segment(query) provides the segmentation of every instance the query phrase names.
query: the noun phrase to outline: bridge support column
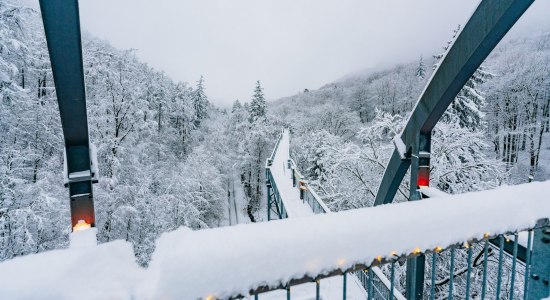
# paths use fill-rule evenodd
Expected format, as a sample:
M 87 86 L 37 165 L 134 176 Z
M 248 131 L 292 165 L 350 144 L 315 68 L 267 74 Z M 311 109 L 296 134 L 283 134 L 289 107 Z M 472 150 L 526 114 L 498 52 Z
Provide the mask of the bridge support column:
M 39 0 L 40 7 L 52 70 L 62 126 L 65 149 L 65 180 L 69 190 L 72 229 L 76 230 L 95 226 L 95 218 L 92 183 L 97 182 L 98 174 L 96 155 L 92 148 L 89 140 L 86 105 L 86 101 L 83 66 L 78 0 Z
M 411 159 L 411 165 L 410 174 L 411 172 L 410 186 L 409 201 L 416 201 L 421 199 L 420 193 L 418 190 L 420 186 L 429 186 L 430 157 L 431 145 L 431 132 L 426 133 L 420 133 L 416 138 L 412 146 Z M 407 261 L 406 283 L 406 299 L 423 299 L 424 280 L 425 272 L 425 255 L 419 255 L 419 256 L 412 258 Z
M 550 226 L 549 226 L 534 230 L 534 235 L 532 247 L 531 266 L 530 275 L 527 292 L 528 300 L 543 299 L 550 296 Z

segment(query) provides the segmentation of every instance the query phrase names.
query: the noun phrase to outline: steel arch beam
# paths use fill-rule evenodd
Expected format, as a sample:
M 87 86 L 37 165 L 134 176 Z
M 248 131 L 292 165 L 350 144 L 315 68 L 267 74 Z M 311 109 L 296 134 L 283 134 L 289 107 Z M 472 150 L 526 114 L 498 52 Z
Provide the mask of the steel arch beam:
M 463 29 L 437 69 L 421 95 L 401 134 L 401 138 L 410 153 L 420 133 L 430 133 L 445 111 L 465 84 L 503 37 L 530 6 L 535 0 L 483 0 L 479 5 Z M 395 148 L 388 163 L 377 193 L 374 205 L 391 203 L 410 165 L 410 159 L 401 159 L 400 155 Z
M 84 220 L 87 224 L 95 225 L 95 218 L 93 202 L 92 183 L 93 174 L 91 166 L 89 138 L 87 119 L 85 90 L 83 69 L 78 0 L 40 0 L 40 5 L 56 91 L 65 143 L 66 167 L 66 180 L 69 188 L 72 224 L 73 228 L 79 220 Z

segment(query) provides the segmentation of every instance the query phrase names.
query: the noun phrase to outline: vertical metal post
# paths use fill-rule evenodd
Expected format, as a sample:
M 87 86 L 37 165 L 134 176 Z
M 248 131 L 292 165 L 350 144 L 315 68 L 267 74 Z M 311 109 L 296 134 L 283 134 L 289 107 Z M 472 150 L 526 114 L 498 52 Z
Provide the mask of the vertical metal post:
M 498 263 L 497 280 L 496 295 L 496 299 L 500 299 L 500 295 L 502 279 L 503 258 L 504 246 L 504 239 L 503 235 L 499 235 L 499 258 Z
M 453 248 L 451 248 L 450 266 L 449 277 L 449 290 L 448 299 L 451 300 L 453 299 L 453 291 L 454 285 L 453 287 L 454 281 L 454 274 L 455 254 L 456 250 L 453 246 Z
M 467 261 L 466 290 L 466 295 L 465 299 L 470 299 L 470 290 L 471 280 L 472 260 L 472 250 L 473 246 L 468 244 Z
M 514 236 L 513 255 L 512 267 L 511 274 L 511 278 L 510 283 L 511 281 L 510 288 L 510 293 L 509 300 L 513 300 L 514 296 L 515 286 L 516 265 L 517 261 L 518 243 L 518 236 L 517 232 Z
M 390 282 L 390 295 L 389 299 L 392 300 L 394 299 L 394 294 L 395 282 L 394 284 L 395 278 L 395 261 L 391 263 L 391 267 Z
M 320 300 L 320 280 L 318 279 L 314 282 L 316 282 L 316 300 Z
M 537 229 L 534 230 L 531 259 L 530 260 L 531 266 L 528 293 L 528 299 L 533 300 L 547 298 L 550 294 L 550 249 L 550 228 L 549 226 Z
M 412 146 L 410 170 L 411 176 L 410 182 L 409 201 L 413 201 L 420 200 L 420 194 L 418 190 L 420 186 L 429 186 L 429 180 L 431 141 L 431 132 L 426 133 L 419 133 L 416 138 Z M 421 300 L 423 296 L 425 268 L 425 255 L 420 255 L 407 261 L 406 282 L 406 295 L 407 299 L 416 300 Z
M 368 300 L 372 300 L 374 299 L 373 290 L 373 272 L 370 270 L 366 270 L 367 277 Z
M 346 300 L 347 296 L 346 294 L 347 290 L 347 273 L 344 273 L 343 276 L 343 300 Z
M 525 300 L 528 299 L 529 284 L 530 278 L 531 257 L 533 231 L 529 229 L 528 234 L 528 239 L 526 247 L 526 259 L 525 264 L 524 285 L 524 295 L 523 299 Z
M 436 264 L 438 253 L 439 252 L 433 252 L 432 254 L 431 279 L 430 299 L 430 300 L 434 300 L 435 298 L 435 286 L 436 274 L 437 270 L 436 268 Z
M 288 285 L 286 291 L 287 289 L 287 300 L 290 300 L 291 299 L 290 286 L 291 285 Z
M 267 216 L 269 222 L 271 219 L 271 187 L 269 175 L 269 169 L 266 168 L 266 177 L 267 195 Z
M 487 269 L 488 251 L 488 247 L 489 241 L 488 238 L 485 242 L 484 249 L 484 253 L 483 258 L 484 256 L 483 265 L 482 285 L 482 290 L 481 299 L 484 300 L 486 295 L 487 275 Z

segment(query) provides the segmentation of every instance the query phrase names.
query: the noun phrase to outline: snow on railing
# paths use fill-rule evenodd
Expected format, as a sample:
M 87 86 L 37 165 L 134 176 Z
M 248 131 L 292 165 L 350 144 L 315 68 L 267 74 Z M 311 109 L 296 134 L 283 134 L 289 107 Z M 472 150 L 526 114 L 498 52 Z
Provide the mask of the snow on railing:
M 312 210 L 315 214 L 322 213 L 327 213 L 332 212 L 327 205 L 326 205 L 312 188 L 299 171 L 296 164 L 293 159 L 289 159 L 290 166 L 292 175 L 293 186 L 296 187 L 303 188 L 302 200 L 304 200 L 310 206 Z
M 392 289 L 390 282 L 380 269 L 374 266 L 371 270 L 372 277 L 371 280 L 372 287 L 369 291 L 369 280 L 368 282 L 369 275 L 363 270 L 357 270 L 355 274 L 362 286 L 373 299 L 390 299 L 391 290 L 393 290 L 393 298 L 399 300 L 404 300 L 405 298 L 397 289 Z M 292 179 L 294 187 L 299 186 L 302 192 L 302 198 L 311 208 L 315 214 L 326 213 L 332 213 L 330 209 L 318 195 L 305 179 L 303 175 L 299 171 L 294 159 L 289 159 L 289 164 L 292 171 Z M 378 296 L 371 296 L 375 294 Z
M 532 237 L 532 229 L 547 226 L 550 213 L 550 181 L 502 187 L 493 190 L 449 196 L 298 218 L 194 231 L 184 228 L 164 234 L 158 240 L 148 269 L 139 269 L 133 257 L 130 244 L 120 241 L 93 246 L 93 250 L 71 249 L 51 251 L 17 258 L 0 263 L 0 295 L 7 299 L 17 298 L 45 298 L 39 295 L 52 295 L 52 299 L 73 299 L 92 294 L 97 298 L 178 299 L 226 299 L 232 297 L 243 296 L 317 280 L 336 275 L 386 265 L 394 273 L 402 260 L 422 254 L 426 255 L 426 263 L 436 267 L 428 268 L 449 277 L 432 276 L 432 283 L 426 285 L 426 295 L 435 290 L 436 298 L 449 291 L 458 295 L 472 290 L 471 297 L 502 292 L 516 293 L 514 299 L 521 299 L 522 278 L 530 279 L 531 267 L 538 263 L 545 267 L 548 260 L 537 261 L 535 246 L 528 268 L 516 273 L 518 266 L 513 260 L 510 265 L 510 274 L 519 274 L 515 277 L 503 275 L 502 251 L 491 254 L 487 249 L 488 240 L 497 237 L 503 243 L 506 234 L 511 234 L 517 242 L 517 232 L 529 230 L 529 242 L 543 243 Z M 464 269 L 458 265 L 464 261 L 458 259 L 461 251 L 477 254 L 477 245 L 481 246 L 481 259 L 468 259 Z M 451 258 L 451 265 L 436 266 L 437 258 L 448 254 Z M 550 232 L 547 228 L 539 231 L 544 239 Z M 85 280 L 79 278 L 84 270 L 86 275 Z M 390 283 L 395 286 L 392 276 Z
M 266 168 L 268 168 L 270 166 L 274 159 L 278 149 L 281 141 L 283 137 L 284 131 L 283 129 L 280 134 L 279 134 L 274 148 L 269 158 L 267 159 L 266 164 Z

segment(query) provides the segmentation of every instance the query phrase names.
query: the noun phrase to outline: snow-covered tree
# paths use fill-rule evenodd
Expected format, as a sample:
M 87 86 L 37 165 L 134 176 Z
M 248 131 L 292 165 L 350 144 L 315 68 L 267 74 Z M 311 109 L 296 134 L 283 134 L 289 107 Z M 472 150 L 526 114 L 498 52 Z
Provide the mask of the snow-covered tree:
M 266 101 L 264 96 L 263 89 L 261 86 L 259 79 L 256 83 L 256 86 L 254 90 L 254 94 L 250 103 L 249 109 L 250 121 L 251 123 L 257 120 L 265 118 L 267 110 Z
M 195 112 L 195 125 L 197 128 L 200 124 L 208 115 L 209 102 L 205 92 L 204 81 L 203 75 L 197 82 L 196 88 L 193 93 L 193 105 Z
M 423 59 L 423 58 L 421 55 L 416 71 L 416 77 L 421 78 L 419 79 L 424 79 L 426 76 L 426 68 Z
M 238 110 L 242 109 L 243 106 L 242 105 L 238 99 L 236 99 L 232 106 L 232 108 L 231 112 L 233 113 L 237 111 Z

